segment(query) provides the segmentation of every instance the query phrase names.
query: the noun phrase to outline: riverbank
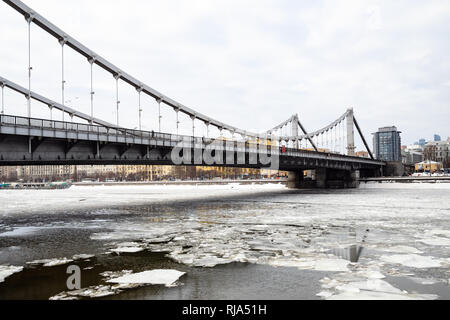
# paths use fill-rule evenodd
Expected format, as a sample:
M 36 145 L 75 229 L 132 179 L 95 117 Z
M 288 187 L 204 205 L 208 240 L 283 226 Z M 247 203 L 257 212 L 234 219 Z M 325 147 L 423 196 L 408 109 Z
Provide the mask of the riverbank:
M 78 186 L 135 186 L 158 185 L 178 186 L 187 185 L 226 185 L 231 184 L 248 185 L 257 184 L 255 185 L 268 184 L 284 184 L 288 181 L 285 179 L 276 180 L 270 179 L 261 179 L 257 180 L 209 180 L 187 181 L 159 181 L 137 182 L 80 182 L 72 184 Z
M 281 179 L 277 180 L 269 179 L 259 179 L 257 180 L 214 180 L 192 181 L 160 181 L 138 182 L 82 182 L 74 183 L 75 186 L 159 186 L 183 186 L 220 185 L 238 184 L 239 185 L 262 185 L 266 184 L 273 185 L 286 185 L 288 179 Z M 390 183 L 450 183 L 450 176 L 430 177 L 422 177 L 388 177 L 366 178 L 360 178 L 359 181 L 363 183 L 373 182 L 377 182 L 381 183 L 385 182 Z
M 363 182 L 383 182 L 406 183 L 425 182 L 428 183 L 450 183 L 450 176 L 439 176 L 435 177 L 431 176 L 432 177 L 426 176 L 422 176 L 420 177 L 389 177 L 367 178 L 362 178 L 358 181 Z

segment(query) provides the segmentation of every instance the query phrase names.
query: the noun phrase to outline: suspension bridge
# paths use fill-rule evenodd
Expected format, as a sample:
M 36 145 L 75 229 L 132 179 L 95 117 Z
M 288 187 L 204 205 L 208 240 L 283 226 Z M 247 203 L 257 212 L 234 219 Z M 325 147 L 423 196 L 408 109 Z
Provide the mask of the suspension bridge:
M 80 165 L 125 164 L 218 166 L 277 169 L 289 172 L 289 187 L 301 187 L 311 182 L 304 181 L 303 170 L 315 170 L 314 187 L 357 187 L 359 177 L 375 177 L 382 174 L 385 163 L 375 160 L 356 119 L 353 109 L 349 109 L 340 117 L 323 128 L 309 133 L 296 114 L 272 129 L 259 133 L 247 131 L 211 118 L 168 97 L 130 75 L 70 36 L 19 0 L 2 0 L 9 6 L 23 16 L 28 27 L 28 82 L 25 87 L 0 75 L 0 85 L 2 97 L 0 115 L 0 166 L 21 165 Z M 32 68 L 31 27 L 33 23 L 58 41 L 61 48 L 61 81 L 58 85 L 61 89 L 61 101 L 57 102 L 32 90 Z M 64 54 L 67 47 L 85 58 L 90 68 L 90 80 L 86 86 L 86 94 L 90 96 L 90 115 L 67 106 L 66 99 L 65 59 Z M 114 106 L 115 124 L 95 117 L 94 98 L 93 66 L 100 67 L 115 79 Z M 143 115 L 142 94 L 151 97 L 157 105 L 158 127 L 151 131 L 142 130 Z M 27 117 L 5 113 L 5 90 L 10 90 L 20 94 L 26 99 Z M 119 97 L 119 84 L 134 87 L 138 98 L 136 106 L 121 107 Z M 163 120 L 161 108 L 170 108 L 176 115 L 176 133 L 161 132 Z M 120 114 L 134 107 L 138 110 L 137 128 L 132 129 L 120 126 Z M 179 135 L 179 114 L 183 114 L 192 120 L 192 135 Z M 355 132 L 358 133 L 366 148 L 370 158 L 355 157 Z M 31 117 L 35 100 L 49 109 L 49 117 L 45 119 Z M 199 121 L 205 126 L 207 134 L 202 137 L 196 136 L 196 125 Z M 215 128 L 219 135 L 212 136 L 209 128 Z M 54 112 L 61 114 L 61 120 L 56 120 Z

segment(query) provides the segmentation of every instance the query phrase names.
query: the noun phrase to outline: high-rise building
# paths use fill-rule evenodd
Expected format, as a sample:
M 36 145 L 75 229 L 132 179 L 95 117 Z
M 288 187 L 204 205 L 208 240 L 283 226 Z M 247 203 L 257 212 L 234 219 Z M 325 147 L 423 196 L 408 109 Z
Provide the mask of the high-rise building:
M 378 160 L 387 161 L 402 161 L 401 144 L 401 132 L 394 126 L 390 127 L 380 128 L 378 132 L 374 133 L 374 137 L 373 141 L 374 145 L 374 152 Z
M 422 146 L 422 147 L 426 144 L 426 140 L 422 138 L 422 139 L 419 140 L 418 145 Z
M 434 137 L 434 142 L 440 142 L 441 140 L 441 136 L 437 134 L 435 134 Z

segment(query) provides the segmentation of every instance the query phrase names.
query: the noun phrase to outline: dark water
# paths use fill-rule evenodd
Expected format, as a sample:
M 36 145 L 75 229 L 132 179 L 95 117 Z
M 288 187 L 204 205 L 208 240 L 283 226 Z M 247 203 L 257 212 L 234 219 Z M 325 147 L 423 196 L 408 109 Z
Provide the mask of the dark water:
M 289 268 L 277 268 L 270 266 L 241 263 L 234 263 L 208 268 L 196 268 L 177 263 L 165 257 L 165 253 L 155 253 L 147 251 L 133 254 L 105 254 L 105 246 L 109 241 L 91 240 L 90 236 L 95 233 L 112 231 L 104 225 L 113 225 L 136 220 L 157 221 L 174 211 L 182 215 L 189 215 L 189 211 L 203 210 L 214 210 L 241 206 L 237 204 L 212 202 L 199 204 L 195 202 L 186 207 L 186 203 L 169 205 L 165 204 L 120 208 L 115 208 L 107 216 L 98 218 L 94 212 L 64 212 L 60 214 L 25 216 L 4 219 L 3 236 L 0 236 L 0 265 L 25 265 L 24 270 L 7 278 L 0 285 L 0 300 L 45 300 L 67 290 L 66 282 L 68 277 L 67 270 L 68 265 L 78 265 L 81 269 L 81 288 L 106 284 L 104 279 L 100 274 L 106 271 L 115 271 L 130 270 L 137 272 L 153 269 L 175 269 L 186 273 L 179 281 L 177 287 L 169 288 L 161 285 L 149 286 L 126 290 L 116 295 L 98 299 L 192 299 L 196 300 L 215 299 L 246 300 L 283 299 L 293 300 L 302 299 L 320 299 L 313 294 L 320 291 L 319 280 L 329 273 Z M 35 260 L 59 257 L 70 257 L 81 253 L 95 254 L 94 258 L 72 262 L 65 265 L 50 267 L 25 264 Z
M 183 299 L 197 300 L 218 299 L 242 300 L 249 299 L 261 300 L 272 299 L 319 299 L 311 295 L 311 291 L 320 292 L 319 280 L 327 273 L 306 270 L 302 271 L 294 268 L 276 268 L 268 266 L 239 263 L 233 263 L 212 268 L 192 268 L 172 262 L 161 253 L 144 252 L 139 254 L 115 255 L 101 255 L 83 262 L 69 263 L 78 265 L 82 270 L 81 284 L 83 288 L 102 284 L 106 284 L 99 274 L 106 271 L 114 271 L 131 270 L 138 272 L 150 269 L 176 269 L 187 273 L 179 279 L 177 287 L 169 288 L 161 285 L 149 286 L 126 290 L 116 295 L 99 299 L 130 299 L 134 300 Z M 52 267 L 29 267 L 22 272 L 13 275 L 0 285 L 0 300 L 47 299 L 61 292 L 66 291 L 67 265 Z

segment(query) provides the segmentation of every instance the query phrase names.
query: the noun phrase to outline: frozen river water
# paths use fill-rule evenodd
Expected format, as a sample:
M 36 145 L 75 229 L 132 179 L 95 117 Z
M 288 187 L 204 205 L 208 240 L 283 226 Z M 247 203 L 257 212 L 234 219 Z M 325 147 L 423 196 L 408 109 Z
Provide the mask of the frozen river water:
M 289 190 L 281 185 L 139 186 L 73 187 L 67 190 L 0 191 L 0 299 L 79 299 L 90 298 L 123 299 L 450 299 L 450 184 L 423 184 L 365 184 L 358 189 L 340 190 Z M 70 264 L 81 267 L 81 290 L 69 292 L 66 286 L 67 268 Z

